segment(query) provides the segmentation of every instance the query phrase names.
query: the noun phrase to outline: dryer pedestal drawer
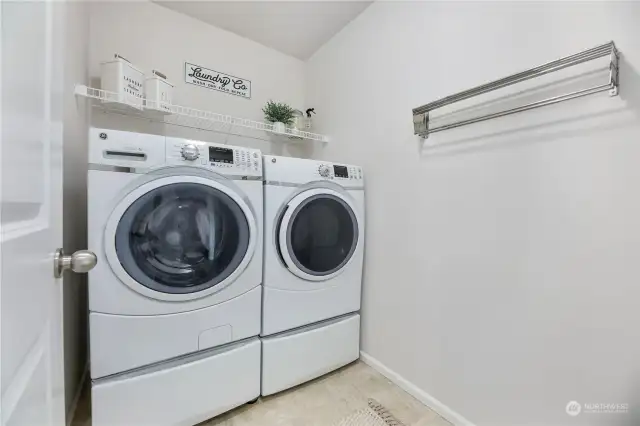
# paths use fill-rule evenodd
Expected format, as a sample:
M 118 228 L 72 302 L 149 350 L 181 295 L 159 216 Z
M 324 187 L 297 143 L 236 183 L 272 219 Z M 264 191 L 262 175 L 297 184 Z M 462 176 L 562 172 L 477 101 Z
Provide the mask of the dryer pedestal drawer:
M 261 394 L 265 396 L 287 389 L 327 373 L 347 364 L 359 358 L 359 339 L 360 317 L 359 313 L 348 316 L 326 321 L 291 331 L 272 336 L 262 338 L 262 383 Z
M 250 340 L 130 372 L 94 381 L 92 385 L 92 426 L 164 426 L 193 425 L 222 413 L 258 397 L 260 392 L 260 341 L 255 338 Z

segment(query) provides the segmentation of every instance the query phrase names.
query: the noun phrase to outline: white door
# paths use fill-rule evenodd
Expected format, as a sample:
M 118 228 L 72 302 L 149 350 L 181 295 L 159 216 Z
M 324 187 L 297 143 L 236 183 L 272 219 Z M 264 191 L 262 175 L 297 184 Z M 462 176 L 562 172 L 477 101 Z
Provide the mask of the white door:
M 1 89 L 0 198 L 0 237 L 1 387 L 1 424 L 9 426 L 28 425 L 64 426 L 64 401 L 62 327 L 62 280 L 54 277 L 54 255 L 57 248 L 62 246 L 62 82 L 62 17 L 52 1 L 28 2 L 13 2 L 1 1 L 0 5 L 2 61 Z

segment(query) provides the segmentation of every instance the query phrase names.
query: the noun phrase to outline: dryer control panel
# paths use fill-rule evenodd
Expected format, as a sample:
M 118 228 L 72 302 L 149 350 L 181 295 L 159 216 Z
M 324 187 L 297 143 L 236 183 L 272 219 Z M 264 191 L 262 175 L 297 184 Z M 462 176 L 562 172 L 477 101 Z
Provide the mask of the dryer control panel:
M 204 167 L 221 174 L 233 175 L 262 176 L 262 156 L 259 150 L 249 148 L 178 138 L 166 137 L 166 160 L 167 164 L 180 164 Z
M 334 164 L 323 164 L 318 165 L 318 173 L 321 177 L 329 179 L 361 180 L 363 179 L 362 171 L 362 167 L 344 165 Z
M 280 182 L 302 184 L 319 181 L 329 181 L 347 188 L 362 188 L 364 185 L 364 172 L 362 167 L 348 164 L 288 157 L 268 155 L 264 155 L 264 179 L 268 182 Z

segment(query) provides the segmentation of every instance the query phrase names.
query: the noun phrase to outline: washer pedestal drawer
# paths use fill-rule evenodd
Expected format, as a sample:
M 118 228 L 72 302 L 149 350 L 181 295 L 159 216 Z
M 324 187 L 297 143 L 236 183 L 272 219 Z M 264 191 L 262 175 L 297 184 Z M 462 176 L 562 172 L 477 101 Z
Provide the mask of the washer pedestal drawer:
M 164 426 L 193 425 L 222 413 L 258 397 L 260 393 L 260 341 L 255 338 L 216 349 L 158 364 L 126 373 L 97 380 L 92 383 L 92 426 Z
M 287 389 L 310 380 L 334 370 L 359 358 L 359 338 L 360 317 L 358 313 L 322 322 L 276 335 L 262 338 L 262 382 L 261 395 L 266 396 Z

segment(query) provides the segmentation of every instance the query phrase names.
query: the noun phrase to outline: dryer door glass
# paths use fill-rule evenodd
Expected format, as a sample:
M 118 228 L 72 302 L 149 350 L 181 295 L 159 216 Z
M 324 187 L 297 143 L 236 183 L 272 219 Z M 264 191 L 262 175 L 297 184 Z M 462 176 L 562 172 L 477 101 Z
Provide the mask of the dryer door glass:
M 175 183 L 155 188 L 132 203 L 122 216 L 117 226 L 115 242 L 118 259 L 128 274 L 139 283 L 151 289 L 166 293 L 194 293 L 211 287 L 221 282 L 237 268 L 246 254 L 250 236 L 248 222 L 242 210 L 234 200 L 221 191 L 206 185 L 194 183 Z
M 286 234 L 286 245 L 292 260 L 299 269 L 308 274 L 318 276 L 328 275 L 337 271 L 347 263 L 353 254 L 357 244 L 359 231 L 355 215 L 351 208 L 340 198 L 329 194 L 318 194 L 308 198 L 299 205 L 291 216 Z

